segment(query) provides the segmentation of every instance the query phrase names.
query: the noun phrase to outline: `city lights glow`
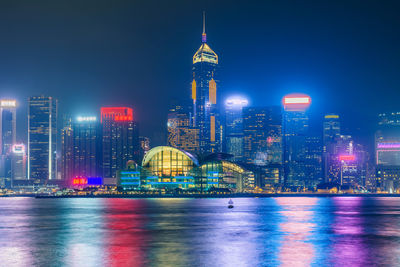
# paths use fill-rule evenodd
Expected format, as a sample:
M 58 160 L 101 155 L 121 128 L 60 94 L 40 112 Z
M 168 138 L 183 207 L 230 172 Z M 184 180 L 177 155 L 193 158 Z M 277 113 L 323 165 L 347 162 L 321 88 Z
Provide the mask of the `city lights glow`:
M 246 98 L 238 97 L 230 97 L 225 101 L 225 105 L 229 107 L 244 107 L 248 105 L 249 103 L 249 102 Z
M 96 185 L 94 186 L 102 185 L 102 178 L 100 177 L 88 177 L 78 176 L 72 179 L 72 185 Z
M 16 154 L 24 154 L 25 152 L 25 145 L 23 144 L 14 144 L 12 147 L 12 152 Z
M 285 95 L 282 102 L 285 110 L 292 111 L 304 111 L 310 106 L 311 102 L 311 97 L 307 95 L 303 94 L 296 94 L 298 93 L 293 94 Z
M 0 107 L 3 108 L 9 108 L 16 107 L 16 100 L 1 100 L 0 103 Z
M 340 161 L 354 161 L 355 159 L 355 155 L 340 155 L 339 158 Z
M 328 119 L 339 119 L 339 115 L 335 115 L 331 114 L 329 115 L 325 115 L 325 117 L 323 118 Z
M 310 97 L 285 97 L 284 100 L 284 104 L 309 104 L 311 100 Z
M 78 122 L 93 122 L 97 120 L 98 119 L 94 116 L 85 116 L 87 117 L 82 116 L 78 116 L 77 119 Z
M 378 143 L 377 148 L 400 148 L 400 143 L 396 143 L 398 142 L 394 143 Z

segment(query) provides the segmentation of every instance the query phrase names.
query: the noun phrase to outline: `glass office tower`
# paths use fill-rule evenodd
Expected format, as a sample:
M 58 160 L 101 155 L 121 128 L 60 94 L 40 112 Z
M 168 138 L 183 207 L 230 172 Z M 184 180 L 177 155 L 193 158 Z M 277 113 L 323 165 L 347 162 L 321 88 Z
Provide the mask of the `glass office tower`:
M 248 104 L 248 100 L 244 98 L 240 97 L 229 97 L 225 102 L 225 148 L 227 153 L 233 155 L 233 161 L 242 161 L 243 159 L 243 111 L 243 107 L 246 107 Z
M 10 99 L 2 99 L 0 102 L 0 173 L 1 185 L 9 186 L 11 181 L 12 173 L 12 165 L 11 161 L 12 155 L 12 147 L 16 142 L 16 100 Z
M 139 160 L 140 151 L 138 127 L 133 118 L 133 112 L 132 108 L 126 107 L 103 107 L 101 110 L 102 138 L 102 158 L 103 178 L 116 178 L 117 173 L 118 171 L 126 168 L 126 165 L 129 160 Z
M 306 176 L 306 169 L 307 143 L 306 143 L 309 125 L 309 119 L 306 111 L 311 102 L 311 98 L 309 96 L 300 94 L 292 94 L 284 97 L 283 102 L 284 109 L 283 124 L 283 142 L 284 150 L 283 148 L 284 166 L 284 183 L 288 186 L 308 186 L 310 181 L 309 177 Z
M 192 71 L 193 75 L 192 86 L 193 114 L 193 126 L 199 128 L 199 147 L 200 153 L 217 152 L 221 151 L 222 147 L 221 136 L 222 131 L 220 122 L 219 111 L 217 104 L 217 89 L 218 81 L 216 78 L 216 72 L 218 64 L 218 56 L 210 47 L 207 43 L 204 18 L 203 19 L 203 25 L 202 44 L 193 57 L 193 64 Z
M 51 97 L 45 96 L 35 96 L 29 98 L 28 115 L 28 179 L 33 179 L 43 184 L 50 180 L 55 179 L 57 171 L 56 160 L 57 138 L 57 100 Z

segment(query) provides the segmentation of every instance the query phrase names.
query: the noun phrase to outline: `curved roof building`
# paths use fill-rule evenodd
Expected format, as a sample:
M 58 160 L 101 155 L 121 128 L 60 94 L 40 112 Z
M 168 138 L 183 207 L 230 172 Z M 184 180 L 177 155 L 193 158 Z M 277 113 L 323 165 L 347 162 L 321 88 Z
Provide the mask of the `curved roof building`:
M 216 156 L 204 159 L 200 164 L 196 157 L 185 151 L 175 148 L 167 146 L 158 146 L 148 151 L 143 159 L 141 167 L 137 166 L 128 170 L 120 171 L 119 185 L 125 188 L 132 187 L 130 188 L 157 189 L 174 189 L 178 188 L 187 189 L 194 189 L 198 191 L 214 190 L 223 189 L 240 192 L 248 185 L 247 179 L 254 179 L 254 175 L 240 166 Z

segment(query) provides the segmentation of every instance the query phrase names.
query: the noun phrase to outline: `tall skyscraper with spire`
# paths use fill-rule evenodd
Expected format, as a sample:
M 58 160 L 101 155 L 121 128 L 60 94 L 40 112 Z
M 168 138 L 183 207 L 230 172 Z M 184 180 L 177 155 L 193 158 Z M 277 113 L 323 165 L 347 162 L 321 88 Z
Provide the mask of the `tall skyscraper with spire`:
M 217 103 L 217 87 L 216 72 L 218 64 L 218 56 L 210 47 L 207 43 L 207 38 L 205 30 L 205 13 L 203 13 L 203 23 L 202 44 L 193 57 L 193 65 L 192 70 L 193 74 L 192 89 L 193 111 L 193 125 L 199 129 L 199 147 L 200 153 L 218 152 L 221 151 L 221 134 L 222 130 L 220 121 L 219 110 Z

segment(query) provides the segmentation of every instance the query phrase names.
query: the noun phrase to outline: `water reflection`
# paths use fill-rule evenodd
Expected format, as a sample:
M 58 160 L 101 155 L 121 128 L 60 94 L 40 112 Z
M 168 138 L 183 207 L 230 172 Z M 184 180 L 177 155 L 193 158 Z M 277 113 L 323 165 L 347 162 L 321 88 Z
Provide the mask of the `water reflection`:
M 330 266 L 400 266 L 400 198 L 356 198 L 348 197 L 326 198 L 289 198 L 235 199 L 235 209 L 227 209 L 227 199 L 49 199 L 9 198 L 0 200 L 0 266 L 289 266 L 311 266 L 315 265 Z
M 314 210 L 314 206 L 317 205 L 318 199 L 316 198 L 302 198 L 290 197 L 288 198 L 277 198 L 276 201 L 281 208 L 280 213 L 283 218 L 280 224 L 280 230 L 283 235 L 282 244 L 279 253 L 279 258 L 282 266 L 309 266 L 313 261 L 315 254 L 315 250 L 313 245 L 310 240 L 315 223 L 313 222 Z
M 105 209 L 104 214 L 105 232 L 103 242 L 105 249 L 104 254 L 105 258 L 104 263 L 108 266 L 143 266 L 147 263 L 145 257 L 146 253 L 145 249 L 148 245 L 147 232 L 145 228 L 146 218 L 142 213 L 142 210 L 145 209 L 146 204 L 144 200 L 118 199 L 109 199 L 108 201 L 103 201 Z M 102 255 L 103 253 L 97 254 Z

